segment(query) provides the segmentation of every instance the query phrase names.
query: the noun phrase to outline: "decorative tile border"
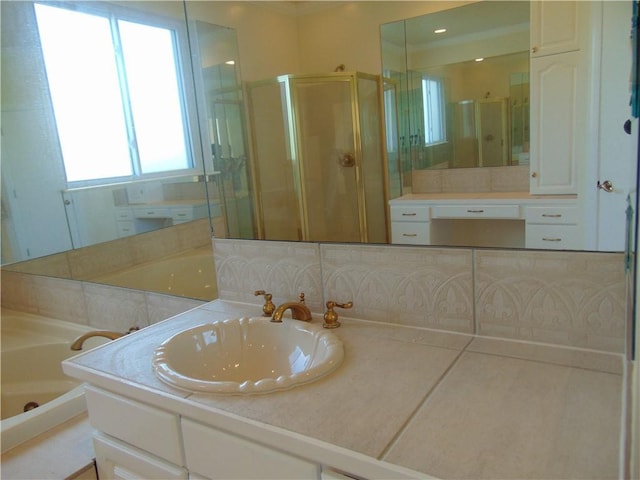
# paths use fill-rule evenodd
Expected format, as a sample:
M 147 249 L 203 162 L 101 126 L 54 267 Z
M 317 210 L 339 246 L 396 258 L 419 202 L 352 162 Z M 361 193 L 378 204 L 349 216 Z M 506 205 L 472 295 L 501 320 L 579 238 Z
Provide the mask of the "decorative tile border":
M 306 303 L 312 311 L 319 312 L 323 310 L 319 246 L 311 243 L 241 240 L 214 239 L 214 256 L 219 295 L 221 299 L 258 304 L 263 304 L 263 299 L 254 295 L 255 290 L 265 290 L 273 295 L 273 302 L 277 305 L 283 302 L 296 300 L 301 292 L 305 293 Z
M 256 304 L 256 315 L 263 299 L 252 294 L 257 288 L 270 291 L 276 304 L 297 299 L 298 292 L 305 292 L 308 305 L 313 312 L 323 312 L 325 300 L 354 301 L 354 308 L 340 314 L 361 319 L 444 330 L 620 353 L 624 353 L 626 290 L 623 254 L 610 253 L 487 250 L 423 247 L 323 244 L 214 239 L 214 253 L 220 299 Z M 109 329 L 125 329 L 133 324 L 145 326 L 202 303 L 108 286 L 6 271 L 2 271 L 2 303 L 4 307 L 31 312 Z
M 511 338 L 623 353 L 625 334 L 625 276 L 623 255 L 607 253 L 519 251 L 480 251 L 475 252 L 475 291 L 477 334 L 490 336 Z
M 353 310 L 340 313 L 347 316 L 398 324 L 437 328 L 458 332 L 473 333 L 472 251 L 461 249 L 419 248 L 391 246 L 345 245 L 321 245 L 323 282 L 326 300 L 334 300 L 339 302 L 354 301 Z

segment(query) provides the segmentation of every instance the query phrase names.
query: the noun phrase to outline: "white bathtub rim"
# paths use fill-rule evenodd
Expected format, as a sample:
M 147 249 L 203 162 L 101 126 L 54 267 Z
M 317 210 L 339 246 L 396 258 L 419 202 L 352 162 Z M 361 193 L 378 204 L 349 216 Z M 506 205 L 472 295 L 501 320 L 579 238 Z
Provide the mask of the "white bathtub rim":
M 60 396 L 28 412 L 5 419 L 0 422 L 1 429 L 0 433 L 1 439 L 1 454 L 85 412 L 87 407 L 84 392 L 84 383 Z
M 5 342 L 2 342 L 2 351 L 7 351 L 24 348 L 30 346 L 43 345 L 57 343 L 70 343 L 69 338 L 62 336 L 59 332 L 60 328 L 66 332 L 72 331 L 78 336 L 94 329 L 93 327 L 85 324 L 64 320 L 55 319 L 43 314 L 14 310 L 2 308 L 0 312 L 1 316 L 0 320 L 5 328 L 33 333 L 33 325 L 37 322 L 38 328 L 42 329 L 43 323 L 43 319 L 47 319 L 44 325 L 45 332 L 39 331 L 41 340 L 37 340 L 15 346 L 9 345 Z M 30 324 L 32 328 L 24 328 Z

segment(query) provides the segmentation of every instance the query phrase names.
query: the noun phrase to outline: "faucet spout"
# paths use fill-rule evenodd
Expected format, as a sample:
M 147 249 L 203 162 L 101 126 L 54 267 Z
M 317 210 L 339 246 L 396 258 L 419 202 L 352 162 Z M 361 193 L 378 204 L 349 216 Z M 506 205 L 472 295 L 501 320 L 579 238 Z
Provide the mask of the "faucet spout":
M 312 315 L 309 309 L 304 302 L 304 292 L 300 296 L 300 301 L 296 302 L 288 302 L 283 304 L 276 308 L 274 312 L 272 317 L 271 322 L 275 322 L 279 323 L 282 322 L 282 318 L 285 311 L 290 309 L 292 313 L 292 318 L 297 320 L 310 321 L 312 320 Z
M 104 337 L 109 339 L 114 340 L 121 337 L 125 335 L 124 333 L 109 331 L 98 330 L 88 332 L 80 336 L 73 341 L 70 347 L 71 350 L 78 351 L 82 350 L 83 343 L 88 339 L 96 336 L 100 337 Z

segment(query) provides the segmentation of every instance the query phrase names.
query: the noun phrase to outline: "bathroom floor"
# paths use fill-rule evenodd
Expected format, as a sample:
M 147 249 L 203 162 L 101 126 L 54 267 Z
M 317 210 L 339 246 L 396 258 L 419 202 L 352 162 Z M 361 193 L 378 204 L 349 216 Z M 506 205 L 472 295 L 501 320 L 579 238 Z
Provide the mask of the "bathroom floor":
M 552 358 L 542 346 L 521 345 L 476 338 L 464 351 L 419 408 L 408 427 L 402 432 L 384 455 L 385 460 L 432 474 L 441 478 L 544 478 L 555 479 L 578 478 L 620 478 L 619 463 L 622 384 L 621 360 L 590 352 L 571 352 L 572 358 Z M 547 349 L 563 355 L 562 349 Z

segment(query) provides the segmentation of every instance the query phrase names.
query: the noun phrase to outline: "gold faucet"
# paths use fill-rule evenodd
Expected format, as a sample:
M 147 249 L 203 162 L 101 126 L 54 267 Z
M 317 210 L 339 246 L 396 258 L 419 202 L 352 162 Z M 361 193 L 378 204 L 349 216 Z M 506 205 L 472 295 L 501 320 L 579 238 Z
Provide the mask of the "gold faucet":
M 114 340 L 132 332 L 139 329 L 136 327 L 131 327 L 128 332 L 124 333 L 102 330 L 91 331 L 84 334 L 75 339 L 72 343 L 70 347 L 71 350 L 78 351 L 82 350 L 83 343 L 88 339 L 94 337 L 104 337 L 109 339 Z
M 298 302 L 287 302 L 277 307 L 274 312 L 272 317 L 271 322 L 282 322 L 282 317 L 285 311 L 289 309 L 291 310 L 293 319 L 308 321 L 312 320 L 311 312 L 305 303 L 305 297 L 304 293 L 301 293 Z
M 276 306 L 272 302 L 272 294 L 267 293 L 263 290 L 258 290 L 254 292 L 254 296 L 264 295 L 265 303 L 262 308 L 264 316 L 272 316 Z
M 323 327 L 326 328 L 331 329 L 339 327 L 341 324 L 338 320 L 338 315 L 333 309 L 337 307 L 345 309 L 349 309 L 353 307 L 353 302 L 351 301 L 344 303 L 339 303 L 330 300 L 326 302 L 327 311 L 325 312 L 324 317 Z

